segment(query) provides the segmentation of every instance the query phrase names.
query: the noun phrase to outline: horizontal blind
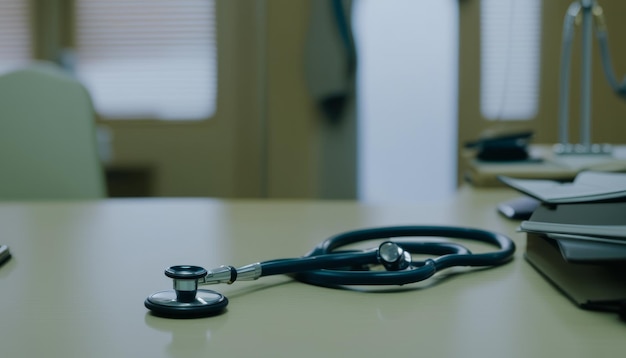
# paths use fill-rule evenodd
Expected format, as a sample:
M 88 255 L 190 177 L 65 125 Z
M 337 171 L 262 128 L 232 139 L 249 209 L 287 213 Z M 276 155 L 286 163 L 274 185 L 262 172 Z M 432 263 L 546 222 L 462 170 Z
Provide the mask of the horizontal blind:
M 214 1 L 208 0 L 76 0 L 77 24 L 76 28 L 75 71 L 91 92 L 96 110 L 103 116 L 110 119 L 123 118 L 127 119 L 140 118 L 171 120 L 197 120 L 209 118 L 216 111 L 217 70 Z
M 481 112 L 484 117 L 491 120 L 523 120 L 532 119 L 538 110 L 540 57 L 541 7 L 541 0 L 481 0 L 481 63 L 480 96 Z
M 22 65 L 31 59 L 32 36 L 30 26 L 29 1 L 19 0 L 0 0 L 0 72 L 4 72 Z

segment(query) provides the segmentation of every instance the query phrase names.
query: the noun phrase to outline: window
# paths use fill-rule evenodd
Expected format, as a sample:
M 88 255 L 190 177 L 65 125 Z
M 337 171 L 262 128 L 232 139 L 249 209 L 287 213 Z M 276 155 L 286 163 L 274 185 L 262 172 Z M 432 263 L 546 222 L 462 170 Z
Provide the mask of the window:
M 0 0 L 0 52 L 2 55 L 0 59 L 0 72 L 4 72 L 18 66 L 31 58 L 31 49 L 32 45 L 31 36 L 30 17 L 29 13 L 28 2 L 21 0 Z
M 0 59 L 0 70 L 14 67 L 35 57 L 35 48 L 38 56 L 56 60 L 61 59 L 63 65 L 74 71 L 91 92 L 97 112 L 105 119 L 203 120 L 211 117 L 216 112 L 217 90 L 217 65 L 215 27 L 215 0 L 60 0 L 56 2 L 13 0 L 0 0 L 0 49 L 3 55 Z M 30 29 L 41 36 L 30 39 Z M 30 18 L 40 18 L 31 26 Z M 69 23 L 74 25 L 58 28 Z
M 481 111 L 484 117 L 491 120 L 525 120 L 532 119 L 536 114 L 538 107 L 540 44 L 541 18 L 541 0 L 481 0 L 481 74 L 480 87 Z
M 216 62 L 214 4 L 209 0 L 78 0 L 77 4 L 76 47 L 76 72 L 91 91 L 98 113 L 108 118 L 152 118 L 173 120 L 182 119 L 195 120 L 208 118 L 215 112 L 216 92 Z

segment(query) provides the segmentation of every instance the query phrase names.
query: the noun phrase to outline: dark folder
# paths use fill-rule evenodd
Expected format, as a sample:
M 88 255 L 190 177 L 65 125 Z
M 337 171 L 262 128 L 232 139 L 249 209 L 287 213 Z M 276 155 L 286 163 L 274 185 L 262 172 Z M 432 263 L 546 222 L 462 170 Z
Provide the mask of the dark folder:
M 528 233 L 525 257 L 531 265 L 578 306 L 588 309 L 616 311 L 626 315 L 626 203 L 620 202 L 604 203 L 565 204 L 554 207 L 539 206 L 528 221 L 522 223 L 521 228 Z

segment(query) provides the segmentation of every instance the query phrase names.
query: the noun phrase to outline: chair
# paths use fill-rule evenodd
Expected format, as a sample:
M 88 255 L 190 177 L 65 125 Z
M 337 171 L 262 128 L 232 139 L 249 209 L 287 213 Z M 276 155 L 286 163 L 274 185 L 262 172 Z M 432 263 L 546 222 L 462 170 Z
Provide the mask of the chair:
M 52 63 L 37 62 L 29 66 L 0 76 L 0 200 L 75 199 L 92 199 L 106 196 L 104 173 L 97 154 L 94 110 L 89 93 L 78 81 Z

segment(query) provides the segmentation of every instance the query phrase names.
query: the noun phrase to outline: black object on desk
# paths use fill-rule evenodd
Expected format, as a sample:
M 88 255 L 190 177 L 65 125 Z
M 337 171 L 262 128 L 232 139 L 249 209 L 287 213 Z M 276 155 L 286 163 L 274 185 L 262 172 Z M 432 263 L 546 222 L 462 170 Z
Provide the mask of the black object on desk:
M 519 161 L 528 160 L 529 156 L 527 148 L 533 134 L 532 130 L 514 133 L 504 134 L 480 138 L 479 140 L 466 143 L 465 148 L 474 148 L 478 150 L 476 158 L 483 161 L 499 162 L 500 161 Z
M 525 196 L 520 197 L 503 202 L 497 205 L 497 209 L 499 213 L 510 219 L 517 220 L 526 220 L 530 218 L 532 214 L 537 208 L 541 203 L 540 201 L 531 197 Z
M 1 265 L 8 260 L 11 256 L 8 246 L 4 245 L 0 245 L 0 265 Z

